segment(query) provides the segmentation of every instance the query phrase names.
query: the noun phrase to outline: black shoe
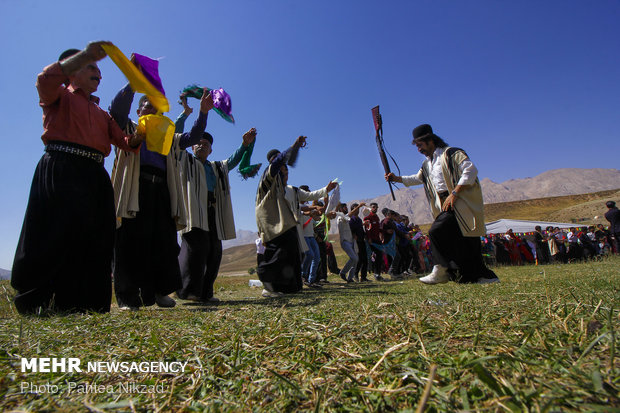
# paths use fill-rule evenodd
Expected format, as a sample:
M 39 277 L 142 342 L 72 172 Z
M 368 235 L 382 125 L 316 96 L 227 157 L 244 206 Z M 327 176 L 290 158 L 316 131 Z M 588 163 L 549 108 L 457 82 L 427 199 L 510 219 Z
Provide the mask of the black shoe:
M 345 281 L 348 281 L 346 275 L 342 273 L 339 274 L 341 278 Z

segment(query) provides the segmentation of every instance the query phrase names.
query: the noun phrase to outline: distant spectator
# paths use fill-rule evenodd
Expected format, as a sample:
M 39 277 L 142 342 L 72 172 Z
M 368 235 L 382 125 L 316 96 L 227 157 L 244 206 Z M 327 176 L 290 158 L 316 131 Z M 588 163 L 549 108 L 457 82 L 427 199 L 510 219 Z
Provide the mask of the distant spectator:
M 564 263 L 568 262 L 568 258 L 566 246 L 567 239 L 566 234 L 558 227 L 554 227 L 554 234 L 557 244 L 559 251 L 557 258 Z
M 583 252 L 582 247 L 579 243 L 579 240 L 577 228 L 571 227 L 568 233 L 567 232 L 568 247 L 567 251 L 569 262 L 579 260 L 583 258 Z
M 614 253 L 620 253 L 620 210 L 616 207 L 616 203 L 613 201 L 608 201 L 606 204 L 608 210 L 605 214 L 605 218 L 610 222 L 609 230 L 611 237 L 611 245 Z
M 604 237 L 608 239 L 609 239 L 609 235 L 610 235 L 608 230 L 606 230 L 602 224 L 598 224 L 595 233 L 596 239 L 599 240 Z
M 553 227 L 550 226 L 546 228 L 547 232 L 547 244 L 549 249 L 552 262 L 557 262 L 562 261 L 561 253 L 558 242 L 555 236 Z
M 609 255 L 611 252 L 611 247 L 608 241 L 607 237 L 603 237 L 598 240 L 598 247 L 599 255 L 603 256 L 605 255 Z
M 594 258 L 597 254 L 596 243 L 592 240 L 588 234 L 586 227 L 583 227 L 578 233 L 578 238 L 582 248 L 583 259 Z M 591 236 L 594 236 L 593 232 Z
M 512 229 L 509 229 L 504 236 L 504 237 L 507 242 L 507 248 L 510 258 L 511 263 L 514 265 L 522 265 L 522 260 L 521 255 L 519 251 L 518 237 L 514 234 Z
M 541 226 L 535 226 L 535 230 L 534 237 L 536 248 L 536 254 L 537 262 L 542 265 L 542 264 L 546 264 L 550 262 L 550 254 L 548 244 L 546 239 L 542 232 Z

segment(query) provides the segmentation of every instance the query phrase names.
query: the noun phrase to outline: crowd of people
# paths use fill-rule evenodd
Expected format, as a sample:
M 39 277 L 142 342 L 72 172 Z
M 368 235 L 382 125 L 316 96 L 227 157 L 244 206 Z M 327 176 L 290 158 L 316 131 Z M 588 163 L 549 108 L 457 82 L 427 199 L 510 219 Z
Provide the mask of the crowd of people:
M 611 232 L 613 225 L 606 228 L 601 223 L 596 226 L 578 227 L 569 227 L 566 232 L 563 228 L 548 226 L 544 231 L 540 226 L 536 226 L 534 232 L 516 234 L 510 229 L 504 234 L 490 234 L 482 239 L 482 246 L 483 255 L 489 264 L 512 265 L 534 264 L 567 263 L 595 259 L 612 254 L 618 254 L 617 235 Z
M 193 111 L 181 95 L 184 111 L 178 118 L 169 148 L 162 151 L 150 146 L 156 131 L 145 126 L 150 116 L 159 116 L 158 110 L 146 95 L 140 98 L 137 107 L 138 123 L 129 118 L 135 93 L 130 84 L 118 91 L 107 112 L 99 107 L 99 100 L 94 94 L 102 78 L 97 62 L 106 56 L 104 48 L 109 42 L 92 42 L 83 50 L 69 49 L 39 74 L 37 85 L 43 117 L 45 152 L 36 168 L 14 261 L 11 282 L 16 291 L 15 306 L 21 314 L 40 314 L 50 312 L 109 312 L 113 293 L 121 310 L 135 310 L 145 306 L 175 307 L 177 298 L 207 303 L 219 301 L 213 290 L 222 257 L 222 241 L 236 237 L 228 173 L 237 166 L 246 178 L 256 175 L 261 165 L 248 164 L 257 135 L 255 127 L 244 133 L 239 148 L 224 161 L 210 161 L 214 137 L 205 131 L 209 112 L 215 107 L 213 93 L 205 89 L 193 96 L 200 99 L 199 112 L 190 132 L 184 132 L 185 121 Z M 318 288 L 327 281 L 327 271 L 339 274 L 345 282 L 384 280 L 383 273 L 395 281 L 413 273 L 428 273 L 419 280 L 427 284 L 453 282 L 486 284 L 500 281 L 483 261 L 480 238 L 485 232 L 481 190 L 476 168 L 463 149 L 448 146 L 426 123 L 413 129 L 413 144 L 426 158 L 418 174 L 406 176 L 385 175 L 385 180 L 423 186 L 435 219 L 427 235 L 397 212 L 383 208 L 379 218 L 377 204 L 341 204 L 338 183 L 332 179 L 325 187 L 311 191 L 309 187 L 289 185 L 289 168 L 296 165 L 299 149 L 307 145 L 307 137 L 300 135 L 288 149 L 268 151 L 267 164 L 258 182 L 255 210 L 259 239 L 257 273 L 264 286 L 263 297 L 278 297 L 307 288 Z M 589 236 L 572 231 L 563 240 L 541 233 L 541 243 L 548 245 L 549 254 L 563 260 L 577 258 L 576 245 L 592 254 L 607 250 L 605 245 L 584 247 Z M 331 222 L 336 224 L 347 261 L 340 270 L 327 236 Z M 104 158 L 109 155 L 114 144 L 115 159 L 111 177 L 104 168 Z M 569 248 L 561 250 L 565 240 Z
M 434 133 L 430 125 L 424 124 L 413 129 L 413 144 L 426 158 L 419 173 L 409 176 L 396 176 L 391 173 L 385 174 L 385 179 L 410 185 L 423 185 L 435 219 L 429 231 L 428 240 L 413 226 L 409 226 L 408 218 L 386 208 L 382 209 L 383 220 L 377 215 L 378 205 L 374 204 L 360 217 L 364 203 L 352 204 L 350 212 L 346 204 L 340 202 L 339 189 L 328 197 L 329 192 L 339 187 L 333 180 L 324 188 L 311 192 L 307 186 L 293 186 L 288 183 L 289 167 L 295 165 L 299 148 L 306 144 L 306 137 L 300 136 L 292 146 L 281 152 L 275 149 L 267 153 L 269 164 L 263 173 L 256 196 L 256 214 L 259 239 L 257 273 L 264 286 L 263 297 L 276 297 L 301 291 L 304 283 L 311 288 L 320 288 L 322 277 L 317 274 L 321 262 L 328 262 L 326 254 L 321 260 L 321 244 L 325 236 L 313 234 L 311 222 L 316 221 L 318 229 L 327 220 L 335 220 L 340 237 L 340 245 L 347 256 L 347 263 L 336 272 L 347 282 L 367 281 L 370 272 L 376 280 L 383 280 L 382 273 L 387 273 L 390 279 L 401 279 L 406 275 L 432 268 L 429 274 L 418 279 L 425 284 L 437 284 L 450 282 L 486 284 L 500 282 L 496 274 L 485 265 L 482 256 L 480 237 L 485 232 L 481 189 L 476 168 L 463 149 L 450 146 Z
M 313 271 L 308 272 L 302 265 L 302 277 L 304 284 L 311 288 L 320 288 L 322 284 L 329 283 L 327 276 L 328 272 L 339 276 L 348 283 L 393 280 L 398 280 L 417 274 L 428 273 L 434 265 L 428 236 L 421 231 L 419 226 L 409 222 L 409 218 L 385 207 L 380 213 L 383 218 L 378 215 L 378 203 L 372 203 L 368 206 L 364 203 L 351 203 L 350 210 L 345 203 L 339 203 L 335 211 L 326 215 L 336 222 L 340 245 L 348 258 L 341 270 L 336 261 L 332 245 L 325 234 L 325 223 L 324 212 L 326 202 L 315 201 L 314 206 L 318 207 L 317 211 L 304 221 L 305 228 L 310 228 L 310 241 L 306 235 L 307 244 L 316 243 L 318 247 L 318 259 L 310 253 L 304 255 L 304 261 L 311 260 L 317 262 L 316 277 Z

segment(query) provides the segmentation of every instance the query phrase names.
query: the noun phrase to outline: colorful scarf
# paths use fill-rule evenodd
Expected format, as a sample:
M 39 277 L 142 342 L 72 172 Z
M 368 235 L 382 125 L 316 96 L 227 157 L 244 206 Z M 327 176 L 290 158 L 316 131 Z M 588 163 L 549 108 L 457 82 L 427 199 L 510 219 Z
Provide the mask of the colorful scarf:
M 205 88 L 210 92 L 211 92 L 214 104 L 214 111 L 227 121 L 234 124 L 235 122 L 233 115 L 232 116 L 231 100 L 230 96 L 225 92 L 223 88 L 215 89 Z M 181 100 L 191 97 L 198 99 L 201 99 L 203 92 L 203 88 L 195 84 L 187 87 L 182 90 L 180 96 Z
M 132 88 L 135 92 L 144 93 L 148 98 L 151 104 L 161 113 L 169 111 L 169 103 L 165 96 L 157 70 L 159 63 L 145 56 L 134 54 L 135 60 L 138 66 L 133 63 L 113 44 L 102 44 L 101 47 L 127 78 Z
M 248 148 L 244 153 L 238 167 L 238 171 L 243 179 L 247 179 L 256 176 L 262 165 L 261 163 L 250 165 L 250 160 L 253 150 L 255 142 L 252 142 Z

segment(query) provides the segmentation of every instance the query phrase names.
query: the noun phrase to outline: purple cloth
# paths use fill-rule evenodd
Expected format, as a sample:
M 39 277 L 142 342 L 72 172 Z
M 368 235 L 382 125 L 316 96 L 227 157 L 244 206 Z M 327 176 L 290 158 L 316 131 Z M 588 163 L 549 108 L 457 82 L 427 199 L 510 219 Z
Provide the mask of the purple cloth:
M 214 104 L 214 107 L 219 109 L 227 115 L 232 117 L 231 113 L 232 111 L 231 104 L 231 99 L 229 95 L 225 92 L 223 88 L 213 89 L 212 88 L 211 92 Z
M 159 62 L 146 56 L 135 53 L 133 53 L 135 63 L 151 84 L 165 96 L 165 92 L 158 72 L 158 66 Z

